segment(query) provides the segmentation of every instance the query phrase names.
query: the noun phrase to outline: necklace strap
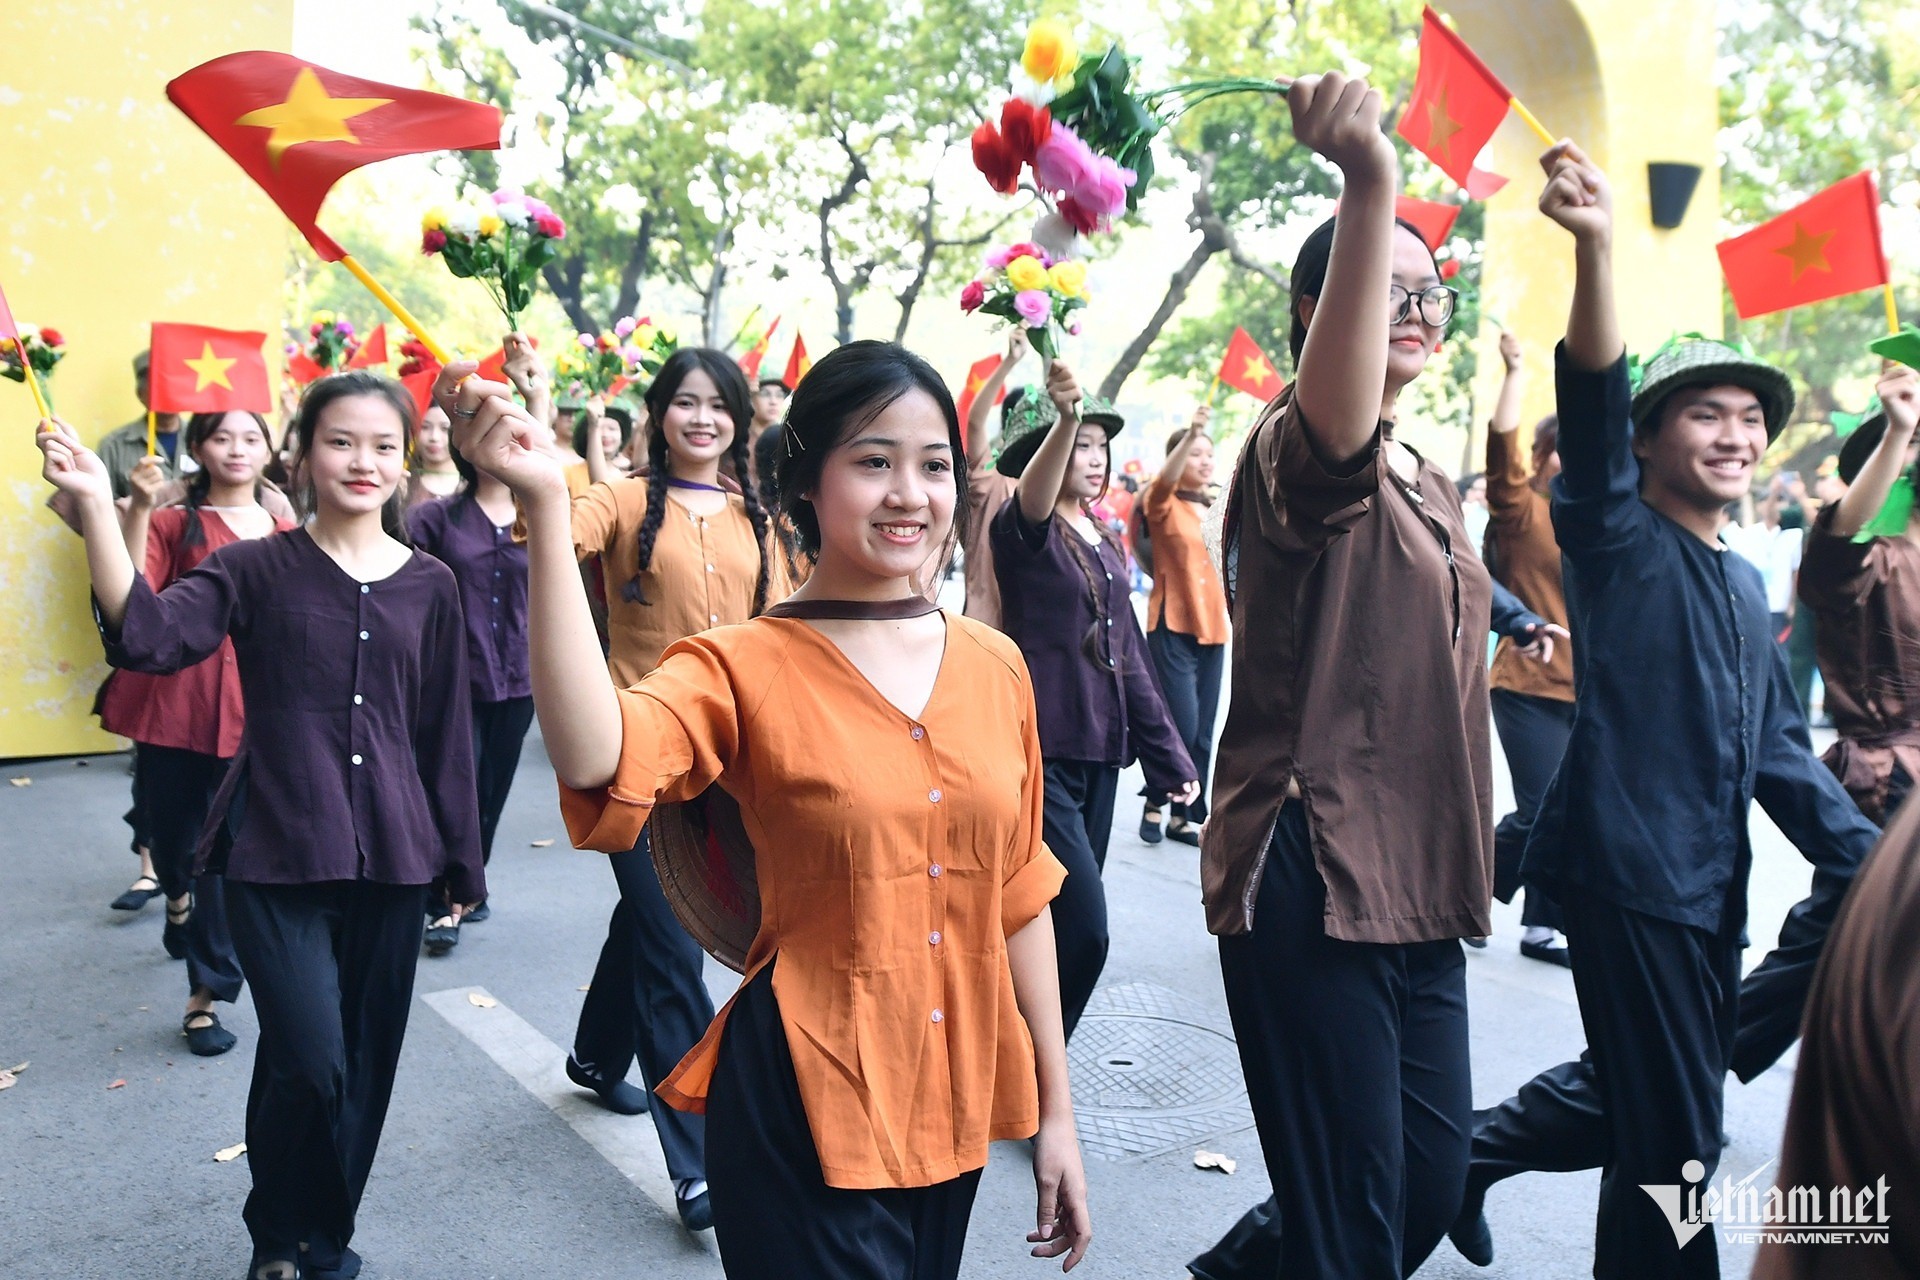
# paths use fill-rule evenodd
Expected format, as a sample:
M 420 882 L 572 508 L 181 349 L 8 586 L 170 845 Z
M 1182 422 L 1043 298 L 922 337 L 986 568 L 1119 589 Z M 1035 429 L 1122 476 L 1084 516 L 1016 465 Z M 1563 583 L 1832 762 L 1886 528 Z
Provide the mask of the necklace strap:
M 691 490 L 718 492 L 728 492 L 723 486 L 692 481 L 669 476 L 666 480 L 667 487 Z
M 829 619 L 866 620 L 900 620 L 920 617 L 940 610 L 937 601 L 916 595 L 900 599 L 881 601 L 865 601 L 822 599 L 788 600 L 767 608 L 763 616 L 787 619 L 814 620 Z

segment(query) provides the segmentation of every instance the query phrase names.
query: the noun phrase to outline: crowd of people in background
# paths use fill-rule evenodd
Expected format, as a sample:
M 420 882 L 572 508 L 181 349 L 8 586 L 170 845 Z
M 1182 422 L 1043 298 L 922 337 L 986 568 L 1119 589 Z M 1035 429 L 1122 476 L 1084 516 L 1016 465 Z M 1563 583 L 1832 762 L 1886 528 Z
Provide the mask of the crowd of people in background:
M 1612 298 L 1612 200 L 1605 175 L 1571 143 L 1547 152 L 1541 211 L 1569 233 L 1577 283 L 1555 365 L 1557 412 L 1521 433 L 1521 348 L 1506 334 L 1482 472 L 1458 482 L 1395 436 L 1401 400 L 1447 332 L 1458 299 L 1417 229 L 1394 218 L 1397 167 L 1366 84 L 1333 74 L 1294 85 L 1293 133 L 1342 173 L 1342 211 L 1308 236 L 1291 270 L 1291 382 L 1217 471 L 1206 406 L 1134 477 L 1111 466 L 1122 415 L 1054 359 L 1037 386 L 1005 386 L 1031 352 L 1019 329 L 963 419 L 931 366 L 896 343 L 848 343 L 790 388 L 706 347 L 677 350 L 631 411 L 559 390 L 530 340 L 510 334 L 502 384 L 449 364 L 424 410 L 394 381 L 360 370 L 320 379 L 271 425 L 244 411 L 128 423 L 88 449 L 62 421 L 40 431 L 55 508 L 83 537 L 110 678 L 100 721 L 134 741 L 132 839 L 141 872 L 113 908 L 164 900 L 162 947 L 187 963 L 186 1044 L 211 1058 L 237 1043 L 217 1012 L 250 984 L 260 1027 L 247 1114 L 251 1280 L 347 1280 L 361 1265 L 350 1244 L 401 1052 L 416 965 L 492 917 L 486 866 L 536 717 L 574 843 L 606 852 L 617 894 L 565 1072 L 613 1112 L 652 1115 L 686 1228 L 716 1230 L 730 1276 L 954 1277 L 989 1142 L 1032 1138 L 1035 1255 L 1077 1264 L 1092 1236 L 1065 1054 L 1113 946 L 1102 879 L 1125 767 L 1141 764 L 1140 842 L 1197 849 L 1203 897 L 1273 1194 L 1189 1266 L 1198 1278 L 1407 1276 L 1446 1239 L 1481 1266 L 1492 1260 L 1487 1189 L 1518 1172 L 1601 1167 L 1596 1276 L 1717 1276 L 1713 1231 L 1678 1245 L 1645 1185 L 1709 1180 L 1721 1149 L 1725 1073 L 1751 1080 L 1807 1029 L 1782 1179 L 1915 1173 L 1911 1080 L 1883 1072 L 1883 1043 L 1912 1021 L 1911 974 L 1876 941 L 1917 909 L 1911 814 L 1869 872 L 1885 889 L 1863 905 L 1847 889 L 1920 772 L 1920 539 L 1863 533 L 1911 464 L 1920 379 L 1899 370 L 1813 491 L 1789 471 L 1756 477 L 1794 402 L 1780 371 L 1708 340 L 1668 347 L 1632 383 Z M 1570 972 L 1590 1047 L 1487 1112 L 1471 1107 L 1466 953 L 1493 933 L 1490 900 L 1523 894 L 1521 954 Z M 1813 865 L 1813 886 L 1763 965 L 1741 978 L 1754 802 Z M 732 855 L 749 859 L 758 885 L 701 922 L 686 907 Z M 743 970 L 741 991 L 717 1014 L 702 977 L 703 946 Z M 1808 731 L 1816 658 L 1837 743 L 1817 760 Z M 1784 1243 L 1762 1255 L 1765 1275 L 1824 1275 Z M 1493 812 L 1495 729 L 1513 781 L 1513 811 Z M 964 611 L 938 606 L 956 560 Z

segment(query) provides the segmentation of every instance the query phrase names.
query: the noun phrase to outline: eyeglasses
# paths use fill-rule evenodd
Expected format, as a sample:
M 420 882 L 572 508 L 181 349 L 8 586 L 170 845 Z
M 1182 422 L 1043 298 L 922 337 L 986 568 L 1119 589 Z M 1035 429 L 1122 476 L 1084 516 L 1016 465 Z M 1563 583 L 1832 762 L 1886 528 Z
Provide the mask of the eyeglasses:
M 1417 299 L 1421 319 L 1428 325 L 1436 328 L 1445 326 L 1454 314 L 1459 296 L 1458 290 L 1444 285 L 1437 285 L 1415 293 L 1397 284 L 1390 284 L 1389 294 L 1392 307 L 1389 324 L 1400 324 L 1408 318 Z

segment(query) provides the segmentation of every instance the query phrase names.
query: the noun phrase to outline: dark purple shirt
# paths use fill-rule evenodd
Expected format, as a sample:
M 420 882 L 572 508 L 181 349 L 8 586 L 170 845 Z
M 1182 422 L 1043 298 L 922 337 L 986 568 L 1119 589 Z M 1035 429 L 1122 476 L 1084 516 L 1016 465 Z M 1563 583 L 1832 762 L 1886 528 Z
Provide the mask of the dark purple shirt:
M 471 696 L 478 703 L 531 696 L 528 636 L 528 554 L 525 544 L 514 542 L 510 526 L 495 526 L 477 501 L 456 495 L 423 503 L 407 511 L 408 530 L 415 545 L 448 565 L 458 584 L 466 630 Z
M 1017 643 L 1027 663 L 1035 692 L 1043 757 L 1124 766 L 1139 757 L 1148 786 L 1155 791 L 1173 790 L 1196 776 L 1196 770 L 1177 733 L 1147 659 L 1145 642 L 1132 608 L 1126 562 L 1110 539 L 1102 537 L 1097 548 L 1053 517 L 1038 526 L 1025 521 L 1016 496 L 1006 501 L 990 522 L 989 538 L 1001 601 L 1001 629 Z
M 199 855 L 234 880 L 265 885 L 359 880 L 417 886 L 445 877 L 452 900 L 473 903 L 486 897 L 479 842 L 466 654 L 457 585 L 446 565 L 420 552 L 382 582 L 357 583 L 315 544 L 303 528 L 222 548 L 157 595 L 137 574 L 118 637 L 102 630 L 108 661 L 117 667 L 165 675 L 201 661 L 231 636 L 248 713 L 245 737 L 210 812 Z

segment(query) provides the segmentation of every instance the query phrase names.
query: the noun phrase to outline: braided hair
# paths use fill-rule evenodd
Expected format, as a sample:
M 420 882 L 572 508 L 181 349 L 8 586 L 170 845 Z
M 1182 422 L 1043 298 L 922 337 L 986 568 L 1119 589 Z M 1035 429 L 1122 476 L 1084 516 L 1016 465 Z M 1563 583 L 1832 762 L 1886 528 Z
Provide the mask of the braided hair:
M 697 370 L 705 373 L 720 394 L 734 428 L 729 454 L 736 475 L 749 480 L 741 485 L 741 494 L 754 535 L 759 561 L 752 613 L 759 614 L 766 607 L 769 576 L 767 553 L 768 517 L 753 484 L 749 425 L 752 418 L 751 397 L 744 374 L 728 354 L 708 347 L 684 347 L 675 352 L 663 365 L 646 392 L 648 475 L 647 505 L 638 534 L 638 563 L 634 576 L 620 589 L 623 600 L 649 606 L 641 579 L 651 565 L 657 537 L 666 518 L 671 460 L 664 424 L 668 409 L 686 378 Z
M 206 539 L 200 509 L 205 503 L 211 488 L 211 470 L 204 465 L 187 480 L 184 502 L 187 518 L 180 542 L 182 549 L 198 545 Z M 184 431 L 181 447 L 188 455 L 197 458 L 197 451 L 225 421 L 229 411 L 198 413 L 191 416 Z M 257 412 L 245 411 L 259 428 L 271 454 L 271 433 L 264 418 Z M 263 487 L 261 480 L 255 479 L 254 494 L 257 502 Z

